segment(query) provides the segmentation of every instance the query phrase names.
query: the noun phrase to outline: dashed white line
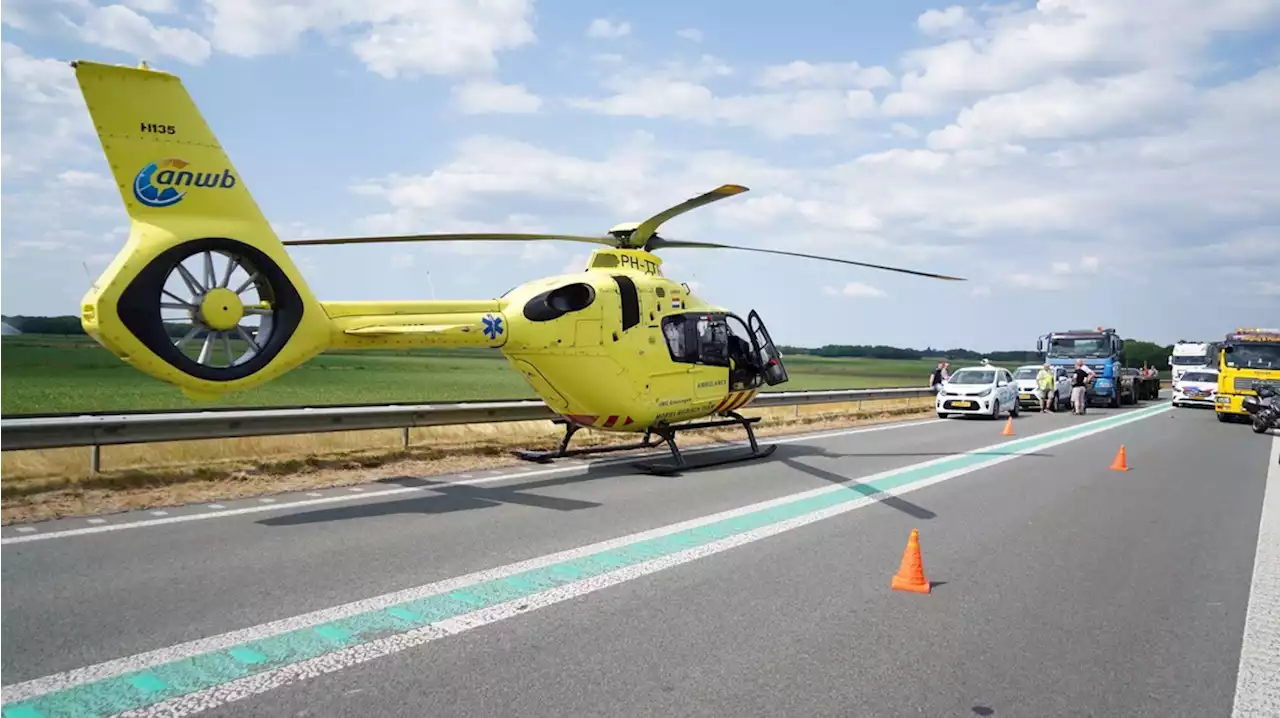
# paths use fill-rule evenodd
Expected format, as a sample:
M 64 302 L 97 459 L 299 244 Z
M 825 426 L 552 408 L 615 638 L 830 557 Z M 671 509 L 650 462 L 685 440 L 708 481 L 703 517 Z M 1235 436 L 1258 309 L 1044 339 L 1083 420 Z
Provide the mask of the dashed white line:
M 354 487 L 348 487 L 348 490 L 352 492 L 362 492 L 365 490 L 364 489 L 360 487 L 356 487 L 352 486 Z
M 309 492 L 304 495 L 311 497 L 322 497 L 323 495 L 322 493 L 318 492 Z
M 209 513 L 196 513 L 95 526 L 0 538 L 0 544 L 5 545 L 193 521 L 228 517 L 267 511 L 276 511 L 362 499 L 378 498 L 414 492 L 430 491 L 443 486 L 473 485 L 559 474 L 593 468 L 602 468 L 634 462 L 641 458 L 666 454 L 665 448 L 630 456 L 564 465 L 503 475 L 445 482 L 431 486 L 422 487 L 416 486 L 391 488 L 356 495 L 354 492 L 327 496 L 317 493 L 307 493 L 315 498 L 295 500 L 269 505 L 258 505 L 229 509 L 221 504 L 206 504 L 203 508 L 213 510 Z M 919 421 L 889 423 L 857 428 L 782 437 L 769 437 L 769 443 L 782 444 L 806 441 L 814 441 L 842 436 L 911 428 L 942 423 L 945 419 L 927 419 Z M 717 445 L 701 446 L 682 451 L 685 456 L 747 444 L 744 440 L 727 442 Z
M 87 523 L 94 524 L 102 524 L 106 523 L 106 519 L 100 518 L 95 517 L 86 519 Z
M 153 511 L 147 512 L 151 515 L 159 517 L 165 516 L 169 515 L 167 511 L 159 510 L 155 510 L 157 511 Z
M 276 503 L 276 499 L 273 498 L 263 497 L 258 499 L 259 502 L 264 503 Z
M 27 533 L 35 532 L 37 530 L 33 527 L 26 526 L 22 527 L 19 527 L 16 529 L 18 532 Z
M 1232 718 L 1269 718 L 1280 715 L 1280 436 L 1272 440 L 1257 542 L 1250 593 L 1243 634 L 1232 714 Z

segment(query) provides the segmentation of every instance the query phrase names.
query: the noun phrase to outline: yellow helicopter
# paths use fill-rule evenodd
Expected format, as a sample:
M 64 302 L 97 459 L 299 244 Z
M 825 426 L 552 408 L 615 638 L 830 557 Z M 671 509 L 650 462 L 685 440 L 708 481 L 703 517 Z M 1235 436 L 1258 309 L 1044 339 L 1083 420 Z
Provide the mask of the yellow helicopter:
M 763 387 L 788 381 L 782 358 L 756 311 L 744 319 L 695 295 L 687 285 L 665 277 L 655 250 L 670 248 L 726 248 L 810 258 L 951 280 L 960 278 L 801 253 L 666 239 L 656 233 L 664 221 L 747 189 L 730 183 L 636 223 L 619 224 L 602 236 L 535 234 L 443 234 L 280 241 L 177 76 L 148 68 L 79 61 L 71 63 L 132 224 L 127 243 L 82 300 L 82 324 L 87 333 L 114 354 L 146 374 L 176 386 L 195 400 L 263 385 L 327 350 L 426 347 L 485 347 L 499 349 L 567 427 L 558 450 L 517 452 L 523 458 L 539 462 L 580 454 L 669 446 L 673 462 L 641 465 L 658 474 L 696 466 L 680 454 L 676 432 L 741 424 L 752 444 L 745 454 L 695 463 L 706 466 L 768 456 L 775 447 L 758 445 L 750 419 L 737 414 Z M 564 240 L 599 244 L 583 272 L 532 280 L 495 299 L 456 301 L 317 301 L 284 246 L 382 242 Z M 581 428 L 644 434 L 643 441 L 619 446 L 569 449 L 571 437 Z M 719 419 L 688 423 L 714 414 Z

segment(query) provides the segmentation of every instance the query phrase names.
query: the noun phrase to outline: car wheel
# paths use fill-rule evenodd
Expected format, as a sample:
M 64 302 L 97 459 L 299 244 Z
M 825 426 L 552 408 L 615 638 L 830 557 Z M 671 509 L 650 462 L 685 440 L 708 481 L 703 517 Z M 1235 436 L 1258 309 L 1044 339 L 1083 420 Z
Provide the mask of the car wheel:
M 1015 418 L 1019 415 L 1020 409 L 1020 405 L 1015 401 L 1010 411 L 1010 417 Z
M 999 400 L 995 399 L 993 405 L 993 410 L 992 408 L 991 418 L 995 419 L 999 417 L 1001 409 Z

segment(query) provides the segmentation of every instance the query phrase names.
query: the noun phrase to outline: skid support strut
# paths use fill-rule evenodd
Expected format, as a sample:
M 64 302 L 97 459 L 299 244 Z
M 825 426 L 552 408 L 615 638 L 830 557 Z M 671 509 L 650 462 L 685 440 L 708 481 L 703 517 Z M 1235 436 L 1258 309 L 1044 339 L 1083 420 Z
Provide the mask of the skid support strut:
M 763 458 L 771 455 L 777 449 L 776 445 L 759 446 L 751 425 L 760 421 L 760 417 L 745 418 L 734 412 L 726 412 L 722 415 L 730 418 L 672 426 L 655 427 L 652 431 L 665 441 L 672 454 L 672 460 L 668 462 L 650 462 L 636 463 L 636 467 L 649 473 L 660 475 L 674 475 L 685 469 L 704 468 Z M 681 432 L 739 425 L 745 430 L 751 447 L 747 451 L 721 452 L 700 454 L 691 460 L 684 457 L 680 451 L 676 441 L 676 435 Z
M 539 463 L 550 463 L 556 459 L 576 456 L 609 453 L 657 447 L 662 445 L 663 441 L 654 441 L 649 430 L 645 431 L 642 441 L 619 445 L 610 446 L 588 447 L 576 449 L 568 449 L 572 437 L 582 427 L 570 422 L 564 422 L 566 427 L 565 434 L 558 448 L 554 450 L 544 451 L 538 451 L 521 449 L 515 452 L 518 457 L 528 461 Z
M 776 445 L 761 446 L 756 439 L 752 425 L 760 421 L 760 417 L 746 418 L 734 412 L 725 412 L 722 419 L 670 426 L 657 426 L 645 431 L 643 441 L 613 446 L 588 447 L 577 449 L 568 448 L 572 437 L 581 427 L 570 422 L 556 421 L 566 425 L 565 435 L 557 449 L 544 451 L 518 450 L 515 454 L 525 460 L 540 463 L 548 463 L 560 458 L 653 448 L 665 444 L 673 455 L 670 461 L 641 462 L 634 465 L 638 468 L 651 474 L 664 475 L 674 475 L 683 470 L 709 467 L 768 457 L 777 449 Z M 710 452 L 688 460 L 681 452 L 676 440 L 677 433 L 699 430 L 719 428 L 728 426 L 741 426 L 746 432 L 750 447 L 744 451 Z

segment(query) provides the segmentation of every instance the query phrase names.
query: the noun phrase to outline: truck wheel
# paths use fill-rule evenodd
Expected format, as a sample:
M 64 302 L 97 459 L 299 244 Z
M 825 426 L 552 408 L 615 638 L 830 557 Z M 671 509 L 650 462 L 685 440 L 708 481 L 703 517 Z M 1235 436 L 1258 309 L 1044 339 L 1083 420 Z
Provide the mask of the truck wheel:
M 1218 420 L 1224 423 L 1231 421 L 1231 416 L 1225 413 L 1221 412 L 1215 412 Z

